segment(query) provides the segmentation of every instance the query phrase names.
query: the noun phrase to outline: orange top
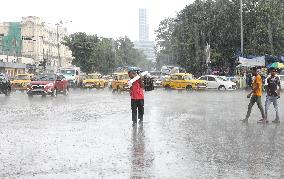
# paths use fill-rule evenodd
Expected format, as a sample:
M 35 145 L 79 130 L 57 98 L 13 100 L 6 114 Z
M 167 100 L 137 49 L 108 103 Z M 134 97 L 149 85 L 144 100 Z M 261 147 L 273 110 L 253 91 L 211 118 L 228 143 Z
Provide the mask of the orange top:
M 253 96 L 262 96 L 262 79 L 260 75 L 258 75 L 260 74 L 256 75 L 252 85 L 254 90 L 257 86 L 258 84 L 258 87 L 256 91 L 256 92 L 253 93 Z

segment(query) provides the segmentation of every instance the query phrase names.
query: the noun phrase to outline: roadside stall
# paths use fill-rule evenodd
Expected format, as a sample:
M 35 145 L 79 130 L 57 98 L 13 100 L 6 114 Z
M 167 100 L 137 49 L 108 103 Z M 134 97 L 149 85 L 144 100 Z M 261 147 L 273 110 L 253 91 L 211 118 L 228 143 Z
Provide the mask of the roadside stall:
M 260 56 L 262 57 L 257 57 L 249 59 L 249 58 L 240 57 L 238 58 L 238 62 L 240 63 L 236 68 L 236 73 L 238 77 L 238 84 L 240 89 L 248 88 L 250 79 L 246 79 L 249 77 L 249 73 L 251 69 L 251 68 L 256 67 L 265 67 L 265 56 Z M 265 69 L 261 71 L 266 71 L 266 69 Z

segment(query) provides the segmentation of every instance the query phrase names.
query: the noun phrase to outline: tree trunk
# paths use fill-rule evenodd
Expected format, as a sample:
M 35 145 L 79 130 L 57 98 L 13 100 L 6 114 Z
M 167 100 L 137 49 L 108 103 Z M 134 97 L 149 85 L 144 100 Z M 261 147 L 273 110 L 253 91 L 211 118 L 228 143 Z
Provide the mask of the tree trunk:
M 200 51 L 199 39 L 198 26 L 195 22 L 194 27 L 194 39 L 195 49 L 195 53 L 196 65 L 197 63 L 200 68 L 200 59 L 199 55 Z

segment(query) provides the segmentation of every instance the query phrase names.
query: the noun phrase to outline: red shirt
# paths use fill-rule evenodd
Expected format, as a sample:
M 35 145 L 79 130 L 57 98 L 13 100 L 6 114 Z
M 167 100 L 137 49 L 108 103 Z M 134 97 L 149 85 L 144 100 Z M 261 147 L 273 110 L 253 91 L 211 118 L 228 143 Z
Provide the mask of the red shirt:
M 139 80 L 137 80 L 133 83 L 131 88 L 130 89 L 130 93 L 131 99 L 139 100 L 140 99 L 144 99 L 144 93 L 143 89 L 140 84 L 141 80 L 140 78 Z

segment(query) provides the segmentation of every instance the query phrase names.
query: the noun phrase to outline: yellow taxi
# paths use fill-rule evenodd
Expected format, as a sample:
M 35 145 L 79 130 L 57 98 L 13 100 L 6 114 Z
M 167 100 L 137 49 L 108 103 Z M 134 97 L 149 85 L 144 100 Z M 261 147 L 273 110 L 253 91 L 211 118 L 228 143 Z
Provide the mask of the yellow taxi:
M 82 87 L 85 88 L 103 88 L 107 87 L 108 83 L 105 79 L 103 79 L 101 74 L 97 73 L 92 73 L 94 74 L 89 74 L 85 76 L 84 77 L 83 81 L 82 82 Z
M 130 89 L 127 83 L 130 79 L 128 73 L 124 72 L 125 73 L 114 73 L 113 75 L 113 79 L 111 83 L 111 89 L 114 91 L 112 92 L 119 91 L 117 92 L 124 91 L 128 91 Z
M 166 89 L 188 90 L 193 90 L 206 89 L 207 86 L 206 81 L 202 80 L 197 80 L 193 78 L 192 74 L 184 73 L 174 73 L 176 74 L 172 74 L 163 80 L 165 81 L 162 82 L 162 86 Z
M 27 89 L 28 84 L 30 83 L 34 75 L 32 74 L 18 74 L 12 82 L 11 80 L 11 86 L 12 90 L 22 90 L 22 91 Z

